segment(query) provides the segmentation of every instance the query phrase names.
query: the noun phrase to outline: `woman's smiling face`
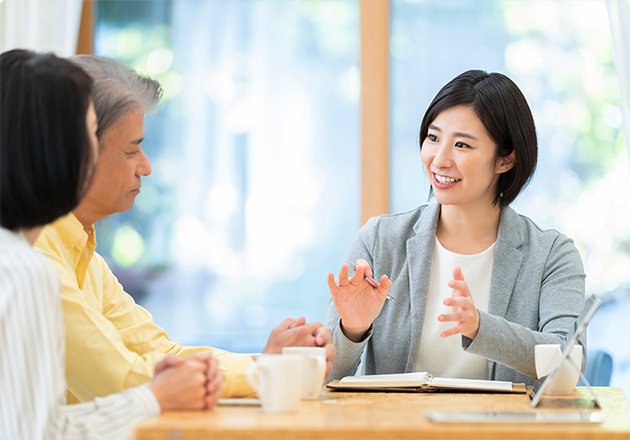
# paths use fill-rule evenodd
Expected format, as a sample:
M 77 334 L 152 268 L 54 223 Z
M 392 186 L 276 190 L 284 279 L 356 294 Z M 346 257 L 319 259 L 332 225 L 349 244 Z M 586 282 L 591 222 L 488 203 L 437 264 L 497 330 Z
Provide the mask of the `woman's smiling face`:
M 440 204 L 462 206 L 483 204 L 492 205 L 495 199 L 500 175 L 514 166 L 514 153 L 503 158 L 496 159 L 497 146 L 472 108 L 468 106 L 455 106 L 440 112 L 428 127 L 428 133 L 422 144 L 421 155 L 427 174 L 431 181 L 435 197 Z

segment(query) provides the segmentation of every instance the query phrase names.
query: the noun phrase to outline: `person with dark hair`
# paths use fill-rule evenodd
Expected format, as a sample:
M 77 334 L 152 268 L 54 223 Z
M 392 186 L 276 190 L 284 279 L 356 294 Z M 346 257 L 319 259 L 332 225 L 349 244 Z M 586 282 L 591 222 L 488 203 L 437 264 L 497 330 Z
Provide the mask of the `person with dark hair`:
M 69 59 L 82 68 L 94 81 L 92 96 L 99 126 L 97 134 L 101 152 L 92 184 L 80 204 L 69 214 L 44 228 L 34 247 L 49 259 L 62 281 L 62 301 L 66 331 L 67 352 L 66 371 L 69 403 L 84 402 L 151 381 L 157 361 L 167 353 L 183 357 L 209 351 L 219 360 L 219 368 L 225 374 L 224 397 L 250 396 L 254 392 L 245 378 L 247 367 L 255 360 L 251 354 L 233 353 L 207 346 L 187 346 L 171 340 L 165 330 L 154 322 L 150 312 L 139 306 L 118 281 L 105 261 L 96 251 L 96 238 L 94 223 L 110 215 L 130 209 L 140 191 L 142 178 L 151 174 L 151 165 L 142 148 L 145 115 L 155 110 L 161 98 L 162 90 L 159 83 L 112 59 L 82 54 Z M 326 348 L 329 372 L 335 351 L 329 331 L 317 322 L 308 323 L 301 317 L 297 319 L 288 318 L 272 331 L 263 353 L 280 353 L 285 346 L 321 346 Z
M 83 70 L 68 61 L 49 54 L 40 54 L 23 50 L 13 50 L 0 54 L 0 329 L 0 439 L 57 439 L 128 438 L 133 424 L 169 409 L 200 409 L 214 407 L 222 390 L 218 364 L 209 353 L 183 360 L 170 355 L 156 364 L 153 382 L 85 404 L 66 406 L 65 357 L 65 338 L 61 304 L 61 287 L 58 276 L 48 260 L 31 248 L 44 225 L 67 213 L 78 205 L 88 189 L 98 156 L 97 121 L 91 98 L 92 80 Z
M 537 160 L 537 138 L 533 118 L 525 98 L 515 83 L 503 74 L 472 70 L 459 75 L 440 90 L 427 109 L 420 128 L 420 149 L 425 171 L 431 182 L 434 200 L 409 212 L 371 218 L 359 231 L 344 257 L 337 283 L 332 273 L 327 276 L 331 295 L 325 325 L 330 328 L 337 351 L 330 378 L 335 380 L 356 373 L 364 353 L 364 375 L 426 371 L 440 377 L 501 380 L 535 385 L 537 379 L 533 348 L 538 344 L 561 344 L 572 330 L 585 301 L 585 276 L 580 256 L 571 239 L 555 230 L 543 230 L 528 218 L 518 214 L 509 206 L 531 179 Z M 378 287 L 371 287 L 367 278 L 379 273 Z M 348 275 L 348 264 L 356 263 L 357 268 L 353 276 Z M 579 340 L 585 356 L 586 340 Z

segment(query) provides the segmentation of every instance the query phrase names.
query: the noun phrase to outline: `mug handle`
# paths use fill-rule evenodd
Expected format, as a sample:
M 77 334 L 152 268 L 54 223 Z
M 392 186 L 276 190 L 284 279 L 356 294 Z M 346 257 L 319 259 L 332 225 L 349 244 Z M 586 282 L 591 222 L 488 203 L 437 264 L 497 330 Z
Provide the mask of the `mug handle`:
M 321 387 L 324 380 L 324 376 L 326 368 L 326 361 L 321 357 L 314 357 L 310 360 L 312 365 L 317 367 L 317 371 L 311 388 L 308 393 L 309 397 L 315 397 L 317 392 Z
M 246 372 L 246 377 L 247 381 L 255 392 L 258 393 L 258 385 L 256 380 L 254 380 L 254 372 L 258 369 L 255 362 L 253 362 L 248 365 Z

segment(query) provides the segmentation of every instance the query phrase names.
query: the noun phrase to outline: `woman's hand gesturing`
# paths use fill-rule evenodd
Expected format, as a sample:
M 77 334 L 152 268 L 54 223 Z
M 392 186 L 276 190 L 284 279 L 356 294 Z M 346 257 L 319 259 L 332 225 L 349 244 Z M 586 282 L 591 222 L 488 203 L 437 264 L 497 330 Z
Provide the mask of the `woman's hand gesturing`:
M 474 304 L 473 299 L 462 274 L 460 267 L 455 267 L 453 274 L 453 279 L 449 283 L 449 287 L 453 288 L 452 297 L 444 299 L 444 304 L 453 307 L 453 313 L 440 315 L 437 317 L 440 322 L 456 321 L 457 324 L 441 333 L 440 337 L 445 337 L 457 334 L 461 334 L 471 339 L 475 338 L 479 330 L 480 318 L 479 313 Z
M 341 318 L 341 328 L 345 335 L 351 340 L 356 342 L 360 341 L 380 312 L 389 292 L 392 282 L 385 275 L 381 277 L 378 288 L 374 288 L 365 280 L 364 276 L 372 276 L 372 271 L 365 260 L 359 259 L 356 264 L 357 268 L 355 274 L 349 278 L 348 273 L 349 268 L 348 264 L 343 264 L 339 273 L 339 285 L 336 284 L 333 273 L 328 273 L 328 283 L 334 303 Z

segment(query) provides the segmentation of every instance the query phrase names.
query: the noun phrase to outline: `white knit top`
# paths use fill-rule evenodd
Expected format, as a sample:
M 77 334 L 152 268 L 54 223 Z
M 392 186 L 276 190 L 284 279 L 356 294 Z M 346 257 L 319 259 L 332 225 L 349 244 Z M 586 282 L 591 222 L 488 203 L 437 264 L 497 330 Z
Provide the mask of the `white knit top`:
M 426 310 L 420 343 L 414 371 L 426 371 L 437 377 L 480 379 L 488 379 L 488 363 L 486 358 L 465 352 L 462 348 L 461 335 L 455 335 L 444 338 L 440 337 L 440 333 L 454 326 L 457 322 L 441 322 L 436 318 L 441 314 L 453 313 L 453 308 L 444 305 L 443 300 L 452 296 L 452 290 L 447 283 L 453 279 L 453 271 L 456 266 L 460 267 L 477 309 L 487 312 L 489 307 L 491 280 L 495 248 L 494 243 L 483 252 L 473 255 L 462 255 L 454 253 L 444 248 L 436 237 L 432 261 Z

